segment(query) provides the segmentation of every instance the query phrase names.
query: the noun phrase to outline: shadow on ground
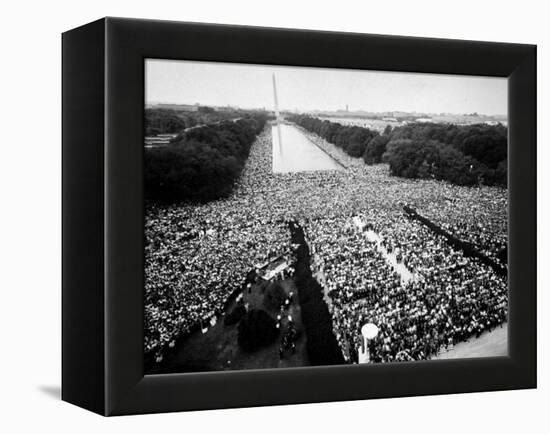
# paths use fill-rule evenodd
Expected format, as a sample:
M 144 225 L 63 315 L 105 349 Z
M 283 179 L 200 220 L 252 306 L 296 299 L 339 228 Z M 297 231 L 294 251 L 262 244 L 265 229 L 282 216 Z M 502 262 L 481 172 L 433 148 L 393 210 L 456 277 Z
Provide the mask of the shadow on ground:
M 58 400 L 62 399 L 61 398 L 61 387 L 57 385 L 42 385 L 37 387 L 38 390 L 49 397 Z

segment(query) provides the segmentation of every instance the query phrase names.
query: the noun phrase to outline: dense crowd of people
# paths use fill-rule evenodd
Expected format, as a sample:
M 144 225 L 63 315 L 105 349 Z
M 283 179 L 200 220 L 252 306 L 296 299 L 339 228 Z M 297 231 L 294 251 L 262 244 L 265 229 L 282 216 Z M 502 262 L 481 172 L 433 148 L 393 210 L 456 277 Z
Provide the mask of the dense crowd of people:
M 160 358 L 181 332 L 189 331 L 197 324 L 221 313 L 228 297 L 242 286 L 249 271 L 260 263 L 293 251 L 286 221 L 296 220 L 304 229 L 313 257 L 312 268 L 323 275 L 322 281 L 333 322 L 333 328 L 345 358 L 352 363 L 357 361 L 361 326 L 368 321 L 378 325 L 380 331 L 372 346 L 372 360 L 379 362 L 427 359 L 440 350 L 503 323 L 507 317 L 507 283 L 488 267 L 450 247 L 443 238 L 403 215 L 403 205 L 408 204 L 460 238 L 471 242 L 489 255 L 495 255 L 507 242 L 507 193 L 505 189 L 488 187 L 461 187 L 434 180 L 415 180 L 390 177 L 386 165 L 368 166 L 310 132 L 307 136 L 344 166 L 344 170 L 279 173 L 272 173 L 271 130 L 268 126 L 251 147 L 249 158 L 232 194 L 227 198 L 200 205 L 146 205 L 146 274 L 145 349 Z M 400 263 L 416 277 L 405 282 L 387 258 L 387 252 L 398 253 Z M 368 230 L 376 233 L 382 241 L 382 246 L 367 237 Z M 360 228 L 353 223 L 358 217 L 366 225 Z
M 207 324 L 210 319 L 221 314 L 229 296 L 243 287 L 247 274 L 257 266 L 269 260 L 289 253 L 291 249 L 287 227 L 281 224 L 251 220 L 240 214 L 238 208 L 217 207 L 216 212 L 210 212 L 209 207 L 164 207 L 149 205 L 147 209 L 146 229 L 145 268 L 146 281 L 145 292 L 145 352 L 155 351 L 157 360 L 161 361 L 163 349 L 174 344 L 175 339 L 182 333 L 187 333 L 199 324 Z
M 476 194 L 466 191 L 454 191 L 449 188 L 448 195 L 439 203 L 426 203 L 419 212 L 459 239 L 473 244 L 476 249 L 496 261 L 506 265 L 506 259 L 502 259 L 500 254 L 507 245 L 507 224 L 508 220 L 507 211 L 507 198 L 500 193 L 500 188 L 487 187 L 479 188 L 472 187 Z
M 319 219 L 307 223 L 309 240 L 315 251 L 314 266 L 324 275 L 325 287 L 329 295 L 334 328 L 345 358 L 357 362 L 357 350 L 361 343 L 360 329 L 366 322 L 374 322 L 379 328 L 379 334 L 370 348 L 371 360 L 381 362 L 425 359 L 434 356 L 442 349 L 489 330 L 507 320 L 507 283 L 494 274 L 492 270 L 452 249 L 443 238 L 400 215 L 379 215 L 373 212 L 362 215 L 367 223 L 365 228 L 355 228 L 350 217 L 336 222 L 332 219 Z M 402 262 L 415 277 L 405 282 L 387 260 L 378 245 L 366 236 L 367 227 L 381 235 L 384 252 L 398 252 Z

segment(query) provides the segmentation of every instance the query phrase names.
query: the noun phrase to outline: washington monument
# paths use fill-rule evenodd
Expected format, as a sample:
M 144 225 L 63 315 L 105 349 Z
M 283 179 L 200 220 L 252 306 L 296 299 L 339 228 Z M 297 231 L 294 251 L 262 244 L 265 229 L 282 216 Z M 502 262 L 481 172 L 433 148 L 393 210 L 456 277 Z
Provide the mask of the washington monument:
M 278 100 L 276 83 L 276 79 L 274 74 L 272 74 L 273 89 L 274 95 L 274 103 L 275 115 L 278 123 L 280 115 L 279 112 Z

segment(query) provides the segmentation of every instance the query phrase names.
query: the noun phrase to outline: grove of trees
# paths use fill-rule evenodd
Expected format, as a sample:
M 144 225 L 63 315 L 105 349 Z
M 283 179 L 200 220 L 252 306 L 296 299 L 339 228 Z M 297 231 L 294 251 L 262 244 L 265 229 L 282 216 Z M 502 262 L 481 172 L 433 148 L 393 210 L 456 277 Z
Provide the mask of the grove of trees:
M 376 132 L 359 126 L 346 126 L 336 123 L 308 116 L 300 115 L 295 115 L 287 118 L 287 119 L 320 136 L 330 142 L 341 148 L 349 155 L 355 157 L 362 157 L 366 151 L 368 143 L 380 134 Z
M 383 158 L 389 163 L 391 174 L 408 178 L 433 179 L 444 180 L 457 185 L 475 185 L 480 183 L 486 170 L 478 161 L 471 157 L 465 155 L 452 146 L 431 140 L 425 141 L 418 141 L 406 139 L 398 139 L 389 142 Z
M 163 109 L 145 109 L 145 136 L 153 136 L 159 134 L 175 134 L 186 128 L 197 125 L 195 119 L 191 116 L 187 116 L 180 114 L 173 110 Z
M 425 178 L 443 180 L 459 185 L 476 185 L 480 184 L 505 186 L 507 182 L 507 128 L 500 124 L 496 125 L 480 124 L 464 125 L 429 123 L 413 123 L 393 128 L 386 127 L 382 135 L 367 128 L 356 126 L 348 126 L 308 116 L 296 115 L 288 118 L 293 122 L 331 142 L 353 157 L 362 157 L 366 164 L 388 163 L 392 175 L 410 178 Z
M 382 162 L 382 157 L 386 150 L 387 145 L 390 139 L 390 135 L 378 135 L 371 140 L 367 145 L 365 151 L 362 156 L 366 164 L 372 165 L 373 164 L 378 164 Z
M 383 157 L 389 164 L 391 173 L 395 175 L 416 178 L 431 178 L 443 180 L 460 185 L 474 185 L 481 184 L 507 186 L 507 128 L 500 124 L 496 125 L 479 124 L 465 125 L 421 123 L 412 123 L 392 129 L 386 151 Z
M 145 136 L 154 136 L 160 134 L 176 134 L 180 132 L 184 129 L 200 125 L 204 125 L 224 121 L 234 120 L 246 116 L 246 112 L 236 109 L 229 109 L 217 110 L 211 107 L 205 106 L 199 106 L 197 111 L 190 111 L 161 108 L 151 108 L 145 109 Z
M 507 159 L 507 128 L 501 124 L 494 125 L 482 124 L 461 125 L 442 123 L 412 123 L 400 127 L 394 128 L 391 133 L 392 140 L 403 139 L 409 139 L 417 141 L 424 141 L 431 140 L 452 146 L 465 155 L 472 157 L 489 168 L 496 169 L 499 163 Z
M 235 181 L 243 169 L 252 144 L 256 136 L 265 128 L 266 116 L 262 113 L 253 113 L 234 121 L 225 121 L 214 124 L 201 126 L 180 133 L 167 147 L 145 148 L 144 162 L 145 168 L 145 196 L 148 200 L 168 202 L 203 202 L 227 196 L 231 193 Z

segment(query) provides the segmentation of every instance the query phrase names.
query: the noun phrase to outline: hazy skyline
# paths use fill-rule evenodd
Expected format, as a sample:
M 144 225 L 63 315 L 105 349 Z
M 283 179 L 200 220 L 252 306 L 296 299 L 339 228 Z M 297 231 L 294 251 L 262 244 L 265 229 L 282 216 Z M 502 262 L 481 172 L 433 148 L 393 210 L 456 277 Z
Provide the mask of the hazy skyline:
M 432 113 L 507 115 L 507 78 L 391 72 L 281 66 L 147 59 L 145 63 L 145 104 L 158 103 L 189 104 L 198 103 L 202 105 L 224 106 L 228 105 L 246 108 L 263 108 L 273 111 L 274 105 L 272 74 L 276 75 L 279 106 L 281 110 L 298 110 L 302 111 L 323 110 L 330 111 L 343 110 L 348 106 L 350 111 L 388 112 L 393 111 Z

